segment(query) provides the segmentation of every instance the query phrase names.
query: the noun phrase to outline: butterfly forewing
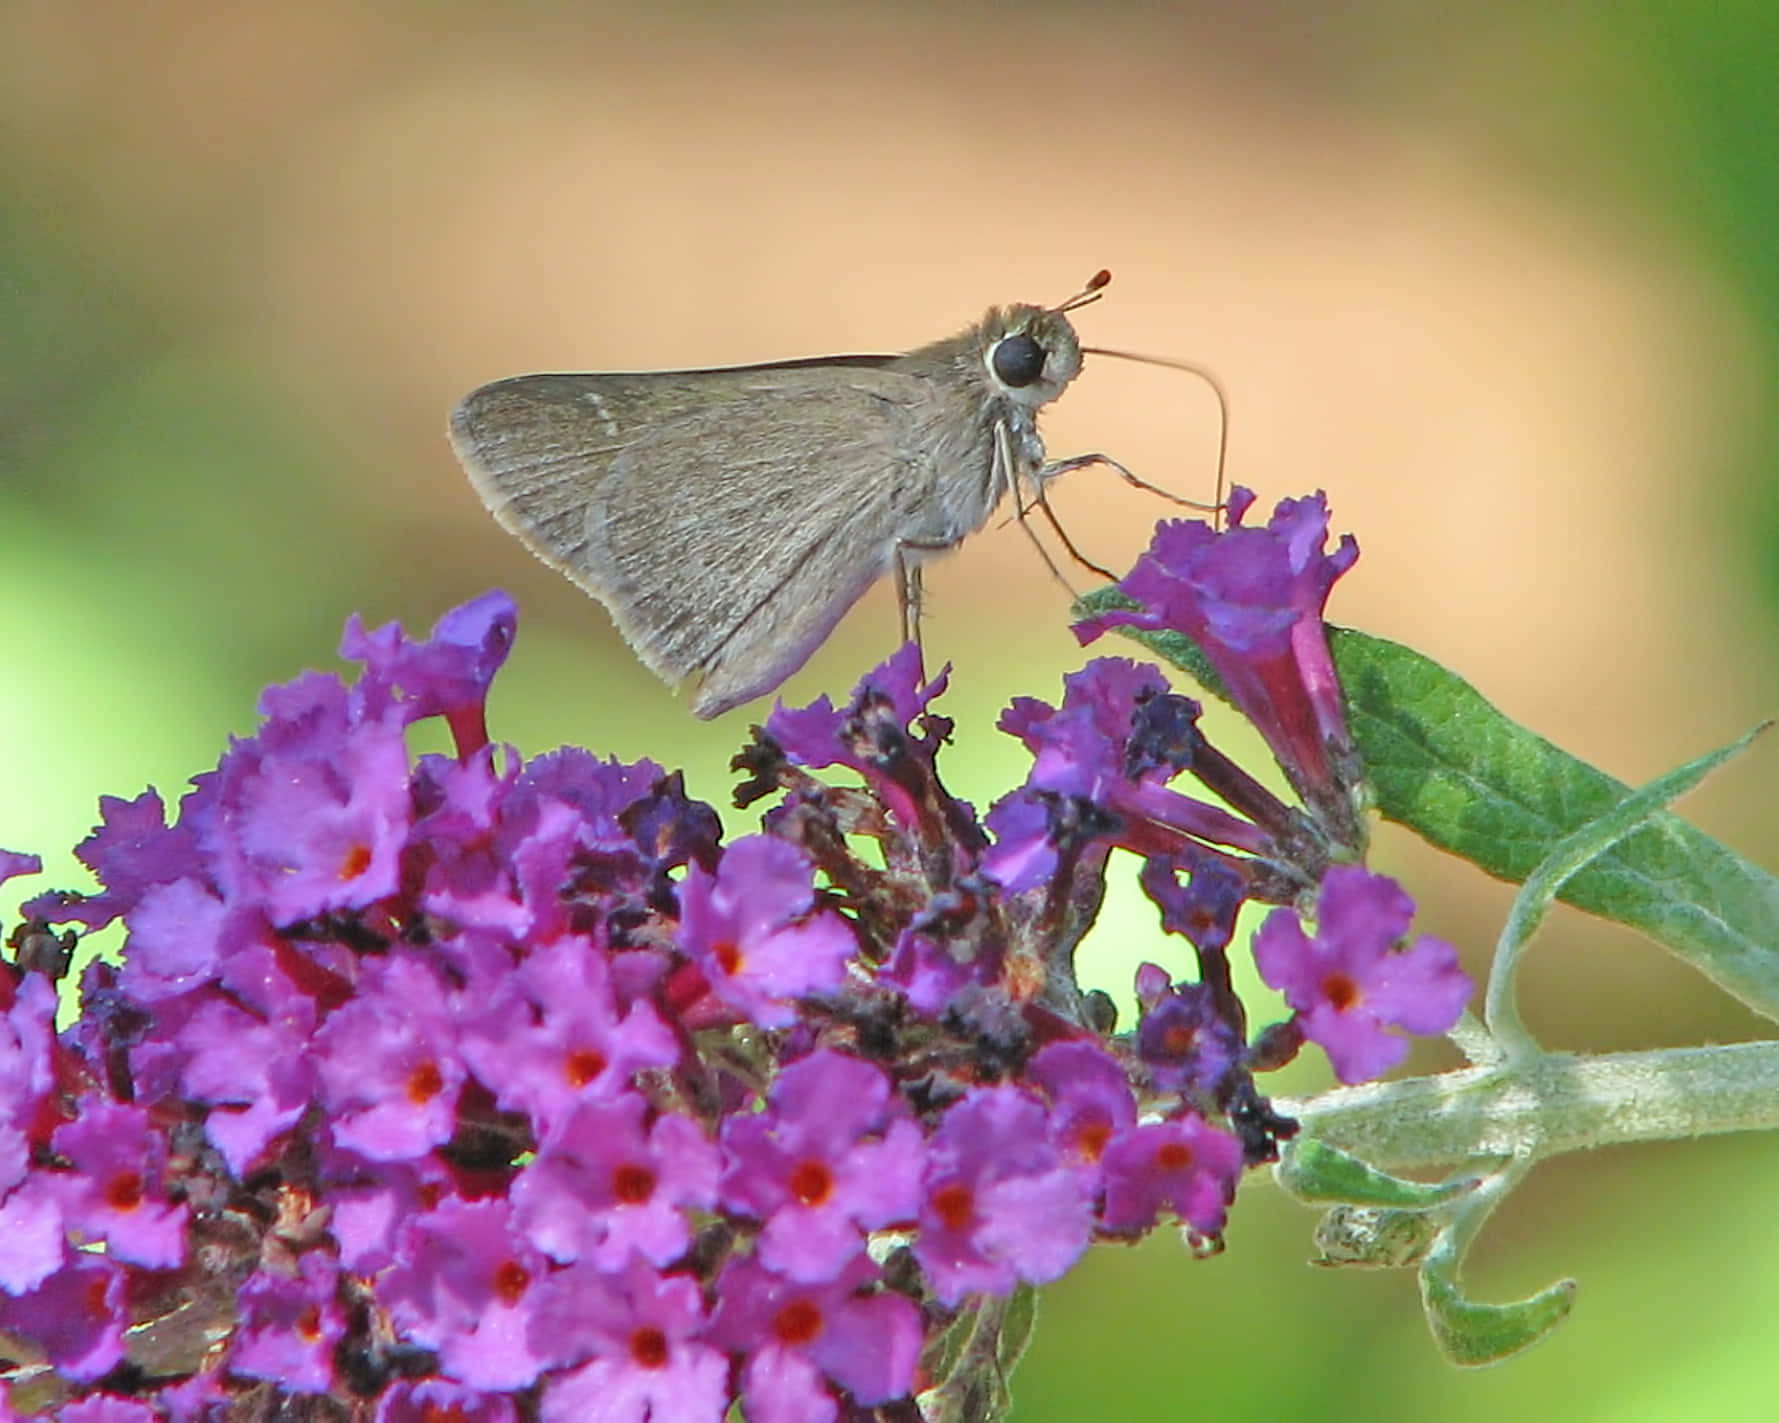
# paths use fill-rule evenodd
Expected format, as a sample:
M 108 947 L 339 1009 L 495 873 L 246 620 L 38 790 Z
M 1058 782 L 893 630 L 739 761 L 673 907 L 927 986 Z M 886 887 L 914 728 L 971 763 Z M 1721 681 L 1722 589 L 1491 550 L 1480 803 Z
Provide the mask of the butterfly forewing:
M 694 372 L 533 375 L 498 382 L 469 395 L 453 417 L 453 440 L 484 502 L 540 557 L 601 599 L 626 637 L 654 670 L 671 680 L 698 679 L 694 711 L 708 717 L 771 688 L 804 660 L 852 604 L 891 566 L 907 505 L 930 479 L 912 435 L 931 399 L 931 384 L 867 358 L 851 358 L 838 394 L 832 362 Z

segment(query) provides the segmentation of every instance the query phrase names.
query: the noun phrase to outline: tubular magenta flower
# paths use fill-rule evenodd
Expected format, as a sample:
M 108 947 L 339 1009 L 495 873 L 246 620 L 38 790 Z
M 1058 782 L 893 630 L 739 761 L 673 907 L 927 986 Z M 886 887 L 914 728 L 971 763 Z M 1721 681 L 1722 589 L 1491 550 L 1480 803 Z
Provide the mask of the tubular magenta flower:
M 1251 491 L 1237 487 L 1228 500 L 1229 529 L 1215 530 L 1202 521 L 1174 521 L 1160 525 L 1150 548 L 1118 587 L 1140 607 L 1091 617 L 1076 628 L 1083 643 L 1118 625 L 1183 632 L 1205 654 L 1237 705 L 1264 736 L 1297 792 L 1312 806 L 1329 807 L 1342 800 L 1341 763 L 1352 756 L 1343 705 L 1323 625 L 1323 611 L 1332 585 L 1358 558 L 1358 545 L 1345 534 L 1332 554 L 1324 553 L 1329 518 L 1323 494 L 1280 501 L 1266 527 L 1244 526 L 1243 519 L 1255 500 Z

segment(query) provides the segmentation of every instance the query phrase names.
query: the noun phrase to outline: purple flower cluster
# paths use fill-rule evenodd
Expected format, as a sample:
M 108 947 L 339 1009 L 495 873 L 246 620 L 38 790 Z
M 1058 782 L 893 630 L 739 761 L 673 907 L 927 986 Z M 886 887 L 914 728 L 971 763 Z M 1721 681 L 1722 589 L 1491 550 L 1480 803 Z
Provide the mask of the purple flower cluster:
M 102 802 L 103 823 L 79 851 L 103 889 L 28 903 L 0 987 L 0 1327 L 37 1370 L 10 1391 L 12 1408 L 91 1420 L 224 1417 L 312 1394 L 378 1419 L 720 1419 L 738 1399 L 752 1420 L 911 1418 L 915 1394 L 961 1387 L 945 1337 L 983 1298 L 1060 1278 L 1095 1240 L 1131 1240 L 1169 1220 L 1215 1250 L 1240 1176 L 1292 1131 L 1253 1083 L 1307 1041 L 1321 1042 L 1346 1081 L 1390 1067 L 1415 1033 L 1449 1028 L 1469 990 L 1447 945 L 1400 947 L 1413 907 L 1392 883 L 1329 859 L 1340 838 L 1315 811 L 1346 791 L 1333 721 L 1273 743 L 1323 753 L 1303 812 L 1283 805 L 1204 742 L 1194 705 L 1148 668 L 1102 659 L 1069 679 L 1060 708 L 1022 698 L 1002 722 L 1034 752 L 1031 777 L 981 820 L 941 784 L 936 759 L 951 730 L 910 646 L 865 680 L 847 707 L 777 708 L 738 759 L 741 804 L 774 797 L 760 833 L 722 843 L 717 817 L 660 768 L 562 750 L 527 761 L 488 738 L 484 703 L 517 626 L 511 601 L 492 593 L 447 615 L 424 641 L 349 623 L 342 652 L 364 666 L 355 683 L 313 673 L 264 694 L 262 725 L 195 781 L 170 824 L 158 795 Z M 1333 582 L 1284 509 L 1271 530 L 1163 534 L 1125 589 L 1175 628 L 1262 625 L 1257 603 Z M 1143 884 L 1198 962 L 1193 980 L 1145 966 L 1135 1029 L 1118 1034 L 1109 1000 L 1077 983 L 1074 961 L 1116 846 L 1143 857 Z M 1264 925 L 1254 952 L 1294 1016 L 1251 1038 L 1226 960 L 1244 902 L 1294 903 L 1320 885 L 1316 933 L 1282 907 Z M 86 966 L 79 1019 L 55 1031 L 66 924 L 91 931 L 121 918 L 128 930 L 120 962 Z M 1283 543 L 1290 579 L 1223 566 L 1214 549 L 1232 539 L 1265 564 Z M 456 755 L 411 755 L 407 728 L 434 716 L 450 727 Z M 1268 660 L 1269 707 L 1298 708 Z M 29 857 L 0 854 L 0 879 L 40 868 Z M 1218 796 L 1215 805 L 1171 784 L 1188 771 Z M 1240 589 L 1240 615 L 1194 604 Z M 1281 638 L 1316 679 L 1305 636 Z

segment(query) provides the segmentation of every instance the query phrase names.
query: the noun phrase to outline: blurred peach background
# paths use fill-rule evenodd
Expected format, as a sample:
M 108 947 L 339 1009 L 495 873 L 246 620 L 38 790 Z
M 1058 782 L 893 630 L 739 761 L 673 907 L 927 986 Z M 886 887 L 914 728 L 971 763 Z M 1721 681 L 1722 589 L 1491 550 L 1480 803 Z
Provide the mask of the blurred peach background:
M 0 690 L 0 846 L 45 851 L 49 883 L 80 883 L 70 856 L 103 794 L 178 788 L 251 721 L 258 687 L 328 661 L 347 613 L 419 626 L 496 583 L 521 600 L 521 640 L 494 702 L 494 732 L 532 753 L 564 741 L 685 766 L 693 793 L 722 804 L 748 711 L 702 725 L 630 658 L 598 607 L 534 562 L 482 512 L 443 439 L 446 411 L 472 385 L 517 371 L 705 365 L 922 344 L 1009 300 L 1057 301 L 1102 265 L 1116 280 L 1078 323 L 1085 341 L 1206 362 L 1233 394 L 1229 474 L 1267 501 L 1321 487 L 1364 555 L 1334 596 L 1334 619 L 1417 645 L 1549 738 L 1633 782 L 1732 738 L 1779 706 L 1771 642 L 1778 258 L 1766 248 L 1779 139 L 1757 122 L 1778 49 L 1765 14 L 1645 7 L 1360 6 L 354 5 L 8 5 L 0 16 L 0 496 L 8 674 Z M 1576 1318 L 1537 1354 L 1479 1376 L 1444 1369 L 1420 1325 L 1411 1278 L 1306 1271 L 1311 1217 L 1257 1177 L 1239 1202 L 1227 1256 L 1197 1265 L 1165 1246 L 1101 1258 L 1054 1290 L 1016 1394 L 1023 1420 L 1174 1415 L 1477 1418 L 1524 1406 L 1576 1418 L 1770 1417 L 1778 1388 L 1760 1363 L 1779 1294 L 1761 1263 L 1779 1244 L 1746 1188 L 1773 1148 L 1735 1140 L 1544 1166 L 1484 1239 L 1472 1283 L 1503 1298 L 1573 1273 L 1584 1281 Z M 987 531 L 929 573 L 928 656 L 954 662 L 952 785 L 982 806 L 1020 779 L 1024 756 L 992 723 L 1011 695 L 1051 696 L 1081 656 L 1066 628 L 1066 599 L 1015 527 Z M 1597 1049 L 1750 1036 L 1762 1028 L 1646 943 L 1562 913 L 1528 966 L 1528 1016 L 1552 1041 Z M 1046 418 L 1052 455 L 1102 448 L 1169 488 L 1209 497 L 1217 429 L 1205 389 L 1174 374 L 1099 360 Z M 1510 893 L 1386 830 L 1379 855 L 1480 972 Z M 1072 535 L 1102 563 L 1128 564 L 1165 508 L 1095 471 L 1055 493 Z M 1772 865 L 1776 757 L 1762 747 L 1686 807 L 1707 829 Z M 894 600 L 878 589 L 785 693 L 843 692 L 894 645 Z M 1156 947 L 1152 919 L 1126 894 L 1100 937 L 1111 988 Z

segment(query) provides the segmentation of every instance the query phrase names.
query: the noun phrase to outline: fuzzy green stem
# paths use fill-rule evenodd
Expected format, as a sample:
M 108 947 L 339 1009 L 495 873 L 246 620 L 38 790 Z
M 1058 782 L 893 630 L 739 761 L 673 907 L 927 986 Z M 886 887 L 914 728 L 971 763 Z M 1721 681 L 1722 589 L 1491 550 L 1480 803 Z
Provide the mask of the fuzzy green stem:
M 1301 1120 L 1305 1134 L 1343 1149 L 1382 1169 L 1420 1168 L 1473 1160 L 1521 1157 L 1529 1161 L 1569 1151 L 1617 1144 L 1779 1128 L 1779 1041 L 1591 1056 L 1556 1053 L 1425 1077 L 1336 1089 L 1311 1098 L 1277 1100 L 1276 1108 Z

